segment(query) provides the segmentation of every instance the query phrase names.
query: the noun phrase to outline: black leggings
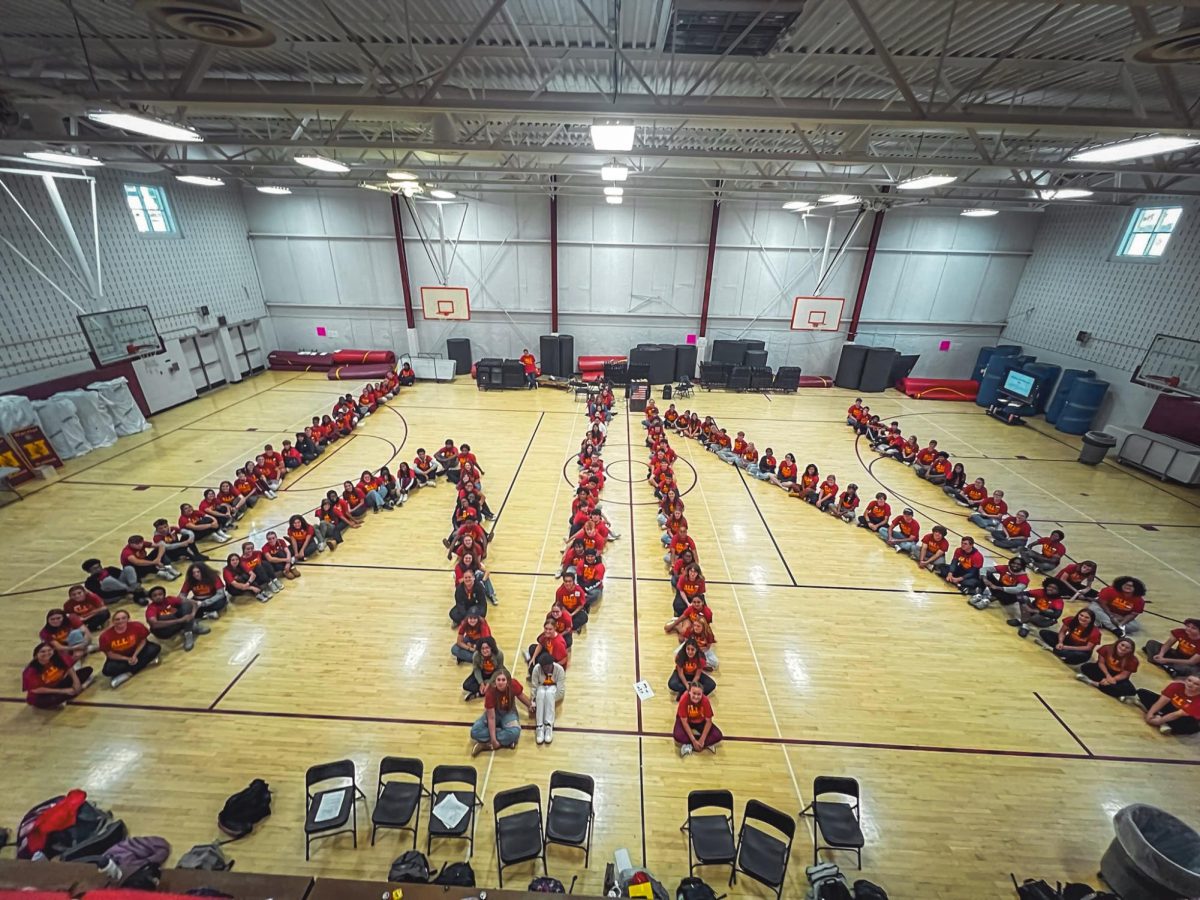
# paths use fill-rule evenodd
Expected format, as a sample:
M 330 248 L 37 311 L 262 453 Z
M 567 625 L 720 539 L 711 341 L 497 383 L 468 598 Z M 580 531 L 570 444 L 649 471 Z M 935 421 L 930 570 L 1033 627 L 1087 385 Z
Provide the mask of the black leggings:
M 1135 695 L 1136 689 L 1130 680 L 1127 678 L 1111 685 L 1097 684 L 1099 690 L 1109 696 L 1117 698 Z M 1080 667 L 1080 672 L 1094 682 L 1099 682 L 1106 676 L 1098 663 L 1094 662 L 1087 662 Z
M 1077 666 L 1089 661 L 1093 650 L 1067 649 L 1060 650 L 1056 649 L 1059 639 L 1058 632 L 1050 629 L 1043 629 L 1038 633 L 1041 640 L 1051 648 L 1055 655 L 1068 665 Z
M 1061 596 L 1065 598 L 1072 598 L 1076 588 L 1063 580 L 1056 578 L 1050 578 L 1049 580 L 1057 585 L 1060 591 Z M 1098 592 L 1092 589 L 1088 589 L 1081 594 L 1077 599 L 1090 602 L 1098 597 Z
M 1169 727 L 1173 734 L 1180 735 L 1192 735 L 1200 733 L 1200 721 L 1193 717 L 1185 715 L 1165 723 Z M 1147 711 L 1160 699 L 1161 694 L 1145 689 L 1137 689 L 1138 703 Z M 1170 712 L 1170 707 L 1168 706 L 1165 711 Z
M 172 563 L 186 558 L 195 561 L 201 561 L 204 559 L 203 555 L 194 543 L 179 547 L 168 547 L 164 554 L 164 560 L 168 563 Z
M 161 651 L 161 645 L 147 640 L 138 655 L 137 664 L 131 664 L 123 659 L 107 659 L 102 670 L 104 675 L 111 678 L 124 674 L 136 674 L 151 664 L 159 655 Z
M 583 628 L 589 621 L 589 614 L 586 607 L 582 607 L 571 614 L 573 629 L 576 632 Z
M 676 694 L 683 694 L 688 688 L 681 679 L 677 671 L 672 673 L 668 681 L 668 686 L 671 691 Z M 716 683 L 708 674 L 700 673 L 699 680 L 705 695 L 711 694 L 716 688 Z

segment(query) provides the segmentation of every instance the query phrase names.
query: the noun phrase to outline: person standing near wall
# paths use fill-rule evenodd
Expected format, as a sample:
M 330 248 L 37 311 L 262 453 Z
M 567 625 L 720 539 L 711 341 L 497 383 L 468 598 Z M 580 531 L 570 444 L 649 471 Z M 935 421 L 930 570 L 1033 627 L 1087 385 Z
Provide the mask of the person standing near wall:
M 536 389 L 538 386 L 537 380 L 538 374 L 536 360 L 527 348 L 524 348 L 519 360 L 523 366 L 528 389 Z

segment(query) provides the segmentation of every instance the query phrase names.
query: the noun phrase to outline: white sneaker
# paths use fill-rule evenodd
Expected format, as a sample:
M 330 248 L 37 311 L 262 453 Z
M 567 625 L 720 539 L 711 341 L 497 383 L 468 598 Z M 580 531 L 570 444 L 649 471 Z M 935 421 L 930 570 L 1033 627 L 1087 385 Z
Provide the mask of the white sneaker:
M 1088 676 L 1082 673 L 1079 673 L 1075 676 L 1077 681 L 1091 685 L 1095 685 Z
M 1162 725 L 1159 729 L 1160 733 L 1165 734 L 1171 734 L 1172 730 L 1169 725 Z
M 545 743 L 548 744 L 552 743 L 553 739 L 553 724 L 546 724 L 545 729 Z
M 271 585 L 272 589 L 276 592 L 282 591 L 284 589 L 284 585 L 283 585 L 278 578 L 271 580 Z
M 220 542 L 227 542 L 231 539 L 229 534 L 228 534 L 221 529 L 213 534 L 214 539 Z
M 535 736 L 536 744 L 540 745 L 544 743 L 545 739 L 545 727 L 539 724 L 536 729 L 536 734 Z
M 112 678 L 110 683 L 112 688 L 115 689 L 128 681 L 132 677 L 132 673 L 124 673 Z
M 271 595 L 265 591 L 261 591 L 256 595 L 256 599 L 260 602 L 264 603 L 269 601 L 271 599 Z
M 680 745 L 679 754 L 681 758 L 691 754 L 694 749 L 690 743 L 685 743 Z
M 325 542 L 321 542 L 317 544 L 317 548 L 318 552 L 323 552 L 327 549 L 327 545 Z
M 1136 695 L 1125 695 L 1118 698 L 1119 701 L 1126 704 L 1134 705 L 1138 705 L 1138 699 Z

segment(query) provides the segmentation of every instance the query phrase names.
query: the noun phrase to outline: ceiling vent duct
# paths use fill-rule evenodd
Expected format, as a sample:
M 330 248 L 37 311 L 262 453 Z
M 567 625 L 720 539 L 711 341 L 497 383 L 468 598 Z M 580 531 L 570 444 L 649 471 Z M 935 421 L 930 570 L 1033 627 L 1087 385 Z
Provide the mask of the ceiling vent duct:
M 276 42 L 276 36 L 267 21 L 242 11 L 240 0 L 211 0 L 205 3 L 188 0 L 137 0 L 136 8 L 158 24 L 174 33 L 200 42 L 229 48 L 248 49 L 267 47 Z
M 666 37 L 666 50 L 672 52 L 718 56 L 723 55 L 761 57 L 771 52 L 781 37 L 791 26 L 803 10 L 803 0 L 730 0 L 675 0 L 670 25 Z
M 1161 65 L 1186 64 L 1200 63 L 1200 8 L 1188 8 L 1183 9 L 1179 26 L 1176 30 L 1158 35 L 1135 45 L 1127 51 L 1126 58 L 1132 62 Z

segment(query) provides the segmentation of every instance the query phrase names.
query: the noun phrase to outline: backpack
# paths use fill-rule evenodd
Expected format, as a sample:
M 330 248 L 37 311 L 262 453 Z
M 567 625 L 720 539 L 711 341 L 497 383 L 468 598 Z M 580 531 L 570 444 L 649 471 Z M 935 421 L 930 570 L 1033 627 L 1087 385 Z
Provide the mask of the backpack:
M 160 864 L 149 862 L 139 866 L 128 875 L 123 877 L 118 886 L 121 890 L 142 891 L 157 891 L 162 875 Z
M 1017 893 L 1020 900 L 1059 900 L 1061 894 L 1059 890 L 1050 886 L 1046 881 L 1042 880 L 1027 879 L 1017 886 Z M 1016 883 L 1014 876 L 1014 884 Z
M 718 896 L 710 886 L 700 878 L 694 877 L 685 877 L 679 884 L 676 891 L 676 900 L 718 900 Z
M 110 813 L 85 800 L 78 808 L 75 823 L 68 827 L 49 834 L 42 852 L 47 858 L 68 861 L 101 856 L 111 847 L 127 837 L 127 830 L 123 821 L 116 818 Z M 16 856 L 20 859 L 32 859 L 33 853 L 27 843 L 38 819 L 42 814 L 64 800 L 65 796 L 58 796 L 44 802 L 29 810 L 22 819 L 17 832 Z
M 853 900 L 852 894 L 845 881 L 840 878 L 826 879 L 814 886 L 813 900 Z
M 882 888 L 868 881 L 860 879 L 855 881 L 853 887 L 853 892 L 854 900 L 888 900 L 888 895 Z
M 541 877 L 535 877 L 529 884 L 528 891 L 538 893 L 549 893 L 566 894 L 566 889 L 562 882 L 552 877 L 545 876 Z
M 410 850 L 405 852 L 392 863 L 387 881 L 397 883 L 428 883 L 431 879 L 431 873 L 428 861 L 424 853 L 416 850 Z
M 221 831 L 236 840 L 251 833 L 255 824 L 270 815 L 271 796 L 268 784 L 261 779 L 254 779 L 246 788 L 229 797 L 218 816 L 218 825 Z
M 180 858 L 176 864 L 176 868 L 215 871 L 226 871 L 233 868 L 234 861 L 227 858 L 219 844 L 214 843 L 195 845 Z
M 444 865 L 432 883 L 439 885 L 471 887 L 475 887 L 475 873 L 468 862 L 456 862 Z
M 133 872 L 148 864 L 163 865 L 170 855 L 170 844 L 162 837 L 131 837 L 117 843 L 104 854 L 124 871 Z

